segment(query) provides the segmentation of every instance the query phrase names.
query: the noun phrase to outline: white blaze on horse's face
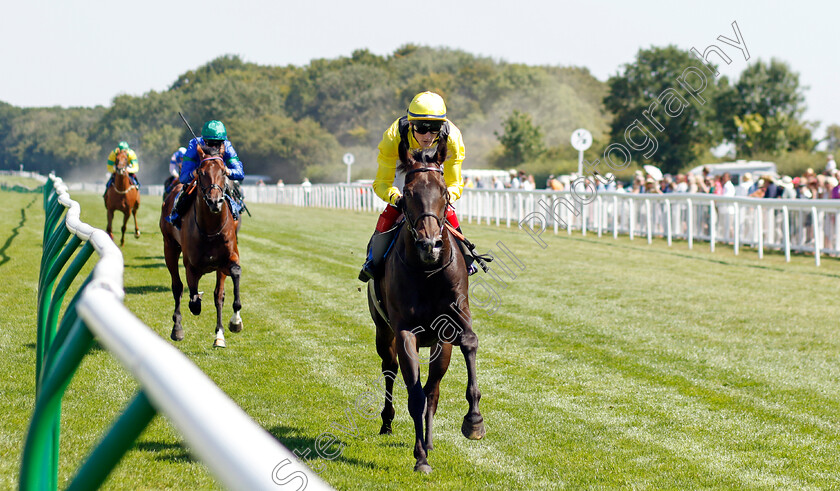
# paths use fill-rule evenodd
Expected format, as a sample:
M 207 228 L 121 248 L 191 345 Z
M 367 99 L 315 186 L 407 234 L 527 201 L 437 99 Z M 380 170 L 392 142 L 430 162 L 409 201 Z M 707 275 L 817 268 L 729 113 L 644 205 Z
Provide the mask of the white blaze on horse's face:
M 128 159 L 127 155 L 125 151 L 121 151 L 117 156 L 115 166 L 115 170 L 120 174 L 125 174 L 127 169 L 128 163 Z
M 211 212 L 216 214 L 222 212 L 224 205 L 224 187 L 225 181 L 224 172 L 220 170 L 218 162 L 222 162 L 221 167 L 225 166 L 220 159 L 206 159 L 209 161 L 203 163 L 199 169 L 197 183 L 201 191 L 201 195 Z M 218 181 L 222 184 L 217 184 Z

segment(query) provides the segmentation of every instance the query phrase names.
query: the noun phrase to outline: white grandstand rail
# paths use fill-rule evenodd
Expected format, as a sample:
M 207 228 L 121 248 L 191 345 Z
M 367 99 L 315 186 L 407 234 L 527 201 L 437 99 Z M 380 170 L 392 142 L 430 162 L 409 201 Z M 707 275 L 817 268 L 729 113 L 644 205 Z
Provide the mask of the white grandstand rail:
M 165 415 L 181 433 L 190 449 L 227 488 L 255 490 L 323 490 L 332 489 L 290 451 L 256 423 L 205 374 L 181 352 L 162 338 L 132 314 L 123 304 L 123 259 L 120 250 L 105 232 L 80 221 L 80 206 L 68 196 L 66 187 L 56 178 L 60 202 L 67 207 L 66 225 L 70 232 L 89 242 L 101 257 L 94 268 L 93 279 L 82 294 L 77 305 L 79 315 L 94 335 L 138 381 L 156 409 Z
M 763 258 L 765 248 L 781 251 L 789 258 L 790 251 L 812 253 L 818 266 L 822 253 L 840 257 L 840 200 L 791 200 L 729 197 L 707 194 L 670 193 L 661 195 L 601 192 L 598 197 L 576 216 L 565 206 L 555 207 L 558 217 L 549 216 L 546 225 L 557 234 L 564 221 L 567 232 L 599 229 L 601 233 L 626 234 L 632 240 L 637 236 L 657 237 L 686 240 L 690 250 L 696 240 L 708 241 L 712 250 L 723 244 L 732 245 L 734 254 L 739 254 L 746 247 L 754 247 L 758 252 L 759 258 Z M 466 223 L 482 223 L 511 226 L 511 222 L 518 222 L 540 207 L 535 206 L 538 200 L 565 199 L 573 203 L 571 193 L 546 190 L 477 189 L 467 188 L 456 205 Z M 300 185 L 287 185 L 282 192 L 265 194 L 254 186 L 243 186 L 247 200 L 255 202 L 265 199 L 269 202 L 301 206 L 358 209 L 355 198 L 348 200 L 329 199 L 339 193 L 362 193 L 363 211 L 378 212 L 384 209 L 385 202 L 376 197 L 369 184 L 318 184 L 306 193 Z
M 174 347 L 152 331 L 123 306 L 108 280 L 94 280 L 83 293 L 77 306 L 79 314 L 97 338 L 140 383 L 155 407 L 169 419 L 184 437 L 190 449 L 227 488 L 257 490 L 298 489 L 332 489 L 287 449 L 278 443 L 269 433 L 259 426 L 205 374 Z

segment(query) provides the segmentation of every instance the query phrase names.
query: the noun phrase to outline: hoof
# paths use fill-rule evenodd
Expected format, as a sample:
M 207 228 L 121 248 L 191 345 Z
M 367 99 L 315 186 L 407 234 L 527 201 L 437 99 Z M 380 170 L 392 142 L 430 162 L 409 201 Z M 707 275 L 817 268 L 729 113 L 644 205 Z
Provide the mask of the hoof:
M 135 232 L 135 238 L 140 238 L 141 233 L 140 232 L 139 230 Z
M 483 424 L 483 418 L 478 422 L 474 424 L 469 422 L 465 416 L 462 426 L 461 430 L 463 435 L 467 438 L 473 440 L 480 440 L 485 436 L 486 432 L 485 428 Z
M 242 331 L 243 329 L 243 324 L 244 323 L 240 322 L 236 324 L 230 323 L 229 326 L 229 330 L 232 332 L 237 333 Z
M 432 470 L 431 466 L 427 463 L 417 463 L 415 466 L 414 470 L 415 472 L 419 472 L 425 474 L 429 474 L 433 471 Z
M 189 300 L 189 306 L 190 312 L 194 315 L 199 315 L 201 311 L 201 301 L 200 299 L 194 302 Z
M 173 328 L 171 332 L 171 339 L 175 341 L 182 341 L 184 338 L 184 330 L 181 328 Z
M 392 428 L 383 424 L 380 430 L 379 434 L 382 435 L 391 435 L 392 433 Z
M 216 348 L 226 348 L 225 340 L 223 339 L 216 339 L 214 342 L 213 347 Z

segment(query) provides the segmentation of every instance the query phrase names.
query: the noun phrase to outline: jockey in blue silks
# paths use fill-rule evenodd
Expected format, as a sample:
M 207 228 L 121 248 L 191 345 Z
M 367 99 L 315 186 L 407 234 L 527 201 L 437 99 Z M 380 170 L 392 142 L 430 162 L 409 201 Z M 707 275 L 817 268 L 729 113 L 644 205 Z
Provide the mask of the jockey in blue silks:
M 165 200 L 172 188 L 175 180 L 179 178 L 183 160 L 185 154 L 187 149 L 185 147 L 181 147 L 172 154 L 169 165 L 169 172 L 170 176 L 165 180 L 163 198 Z
M 240 181 L 244 179 L 243 165 L 231 143 L 227 139 L 226 129 L 222 122 L 215 120 L 204 123 L 200 138 L 194 138 L 190 141 L 183 159 L 179 181 L 185 185 L 177 196 L 171 214 L 165 219 L 180 229 L 180 220 L 184 210 L 182 209 L 188 200 L 183 199 L 184 191 L 195 178 L 195 172 L 200 165 L 197 148 L 198 144 L 213 147 L 224 146 L 221 155 L 227 169 L 228 179 L 235 181 Z M 241 203 L 231 198 L 230 202 L 234 218 L 238 218 L 238 213 L 241 209 Z
M 171 157 L 169 165 L 169 171 L 172 176 L 176 178 L 179 178 L 183 160 L 187 150 L 185 147 L 180 147 Z

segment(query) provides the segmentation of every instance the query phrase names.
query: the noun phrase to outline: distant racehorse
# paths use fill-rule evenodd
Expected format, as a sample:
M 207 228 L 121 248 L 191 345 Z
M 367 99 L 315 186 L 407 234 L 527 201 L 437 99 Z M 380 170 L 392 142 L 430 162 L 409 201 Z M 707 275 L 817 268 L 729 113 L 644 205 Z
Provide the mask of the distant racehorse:
M 392 401 L 393 383 L 400 366 L 408 393 L 408 410 L 414 422 L 415 437 L 414 454 L 416 460 L 415 471 L 432 472 L 426 456 L 433 447 L 432 428 L 439 397 L 440 383 L 448 368 L 453 344 L 459 346 L 465 358 L 468 378 L 466 396 L 470 408 L 461 427 L 463 435 L 471 439 L 481 439 L 486 432 L 479 409 L 480 394 L 477 382 L 476 367 L 477 337 L 472 329 L 468 298 L 468 276 L 464 258 L 453 235 L 444 224 L 449 195 L 443 177 L 442 164 L 446 158 L 445 145 L 439 152 L 432 149 L 401 156 L 400 170 L 405 171 L 402 207 L 405 221 L 385 261 L 383 276 L 368 283 L 369 308 L 376 326 L 376 347 L 382 362 L 381 368 L 386 380 L 386 397 L 380 434 L 390 434 L 395 412 Z M 430 347 L 429 374 L 425 386 L 421 386 L 419 347 Z
M 122 150 L 117 153 L 115 162 L 112 185 L 107 189 L 104 200 L 107 211 L 107 224 L 106 231 L 113 240 L 112 223 L 115 211 L 120 211 L 125 215 L 121 229 L 121 237 L 120 246 L 124 246 L 124 237 L 129 215 L 133 216 L 135 229 L 135 237 L 139 239 L 140 233 L 136 215 L 140 202 L 139 190 L 131 181 L 127 170 L 129 163 L 127 151 Z
M 178 261 L 182 252 L 190 298 L 189 307 L 194 316 L 201 312 L 201 297 L 198 291 L 199 280 L 205 274 L 216 271 L 216 283 L 214 298 L 217 316 L 215 347 L 225 347 L 224 330 L 222 324 L 222 311 L 224 300 L 224 284 L 227 276 L 232 277 L 234 290 L 233 315 L 228 326 L 232 333 L 242 331 L 240 291 L 240 280 L 241 270 L 237 242 L 237 233 L 240 222 L 234 218 L 224 192 L 227 184 L 226 169 L 220 148 L 198 146 L 200 164 L 196 171 L 196 180 L 181 199 L 191 199 L 192 203 L 181 216 L 182 223 L 180 231 L 164 219 L 171 213 L 176 193 L 185 185 L 178 183 L 163 203 L 160 224 L 163 237 L 165 261 L 171 277 L 171 284 L 175 305 L 171 338 L 179 342 L 185 337 L 181 322 L 180 305 L 184 286 L 179 276 Z

